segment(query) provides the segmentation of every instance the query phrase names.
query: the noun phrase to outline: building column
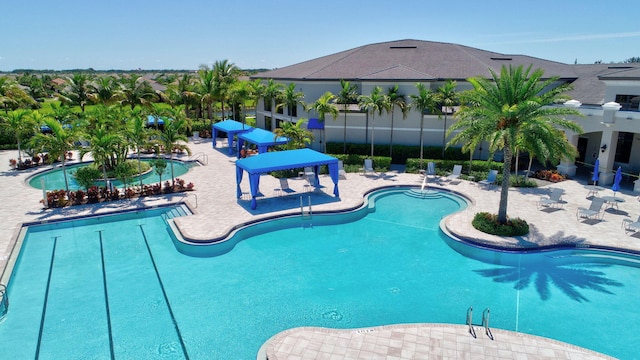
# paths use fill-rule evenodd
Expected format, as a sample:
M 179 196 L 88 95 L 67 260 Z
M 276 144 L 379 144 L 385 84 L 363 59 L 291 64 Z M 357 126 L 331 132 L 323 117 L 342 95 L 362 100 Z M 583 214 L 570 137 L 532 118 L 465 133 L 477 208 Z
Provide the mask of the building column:
M 611 131 L 609 127 L 606 127 L 602 134 L 599 153 L 600 165 L 600 174 L 598 183 L 602 185 L 609 185 L 613 184 L 614 176 L 614 163 L 618 137 L 618 131 Z
M 558 172 L 561 174 L 566 175 L 573 178 L 576 174 L 577 165 L 576 167 L 575 163 L 575 159 L 563 158 L 560 163 L 557 167 Z M 577 147 L 578 140 L 580 135 L 575 134 L 571 136 L 567 136 L 570 143 L 575 147 Z

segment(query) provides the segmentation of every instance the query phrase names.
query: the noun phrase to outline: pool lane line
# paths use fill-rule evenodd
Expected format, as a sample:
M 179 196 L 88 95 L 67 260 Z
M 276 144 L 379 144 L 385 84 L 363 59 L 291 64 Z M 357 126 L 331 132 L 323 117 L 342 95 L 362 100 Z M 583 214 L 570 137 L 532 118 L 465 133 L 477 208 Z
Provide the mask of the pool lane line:
M 142 224 L 138 224 L 145 242 L 146 247 L 148 251 L 154 270 L 162 291 L 163 296 L 169 312 L 176 332 L 181 346 L 184 357 L 188 360 L 189 358 L 181 333 L 174 315 L 165 289 L 163 283 L 159 274 L 158 269 L 153 256 L 145 233 Z
M 101 259 L 102 273 L 104 294 L 105 304 L 107 319 L 108 333 L 109 341 L 110 359 L 115 360 L 114 351 L 112 331 L 112 326 L 110 316 L 110 312 L 108 292 L 105 264 L 103 244 L 103 230 L 98 230 L 99 238 Z
M 39 355 L 40 351 L 42 336 L 46 314 L 47 305 L 50 286 L 54 261 L 58 236 L 53 237 L 53 247 L 51 256 L 49 269 L 47 282 L 45 290 L 45 294 L 40 324 L 38 337 L 36 350 L 35 359 L 39 359 Z

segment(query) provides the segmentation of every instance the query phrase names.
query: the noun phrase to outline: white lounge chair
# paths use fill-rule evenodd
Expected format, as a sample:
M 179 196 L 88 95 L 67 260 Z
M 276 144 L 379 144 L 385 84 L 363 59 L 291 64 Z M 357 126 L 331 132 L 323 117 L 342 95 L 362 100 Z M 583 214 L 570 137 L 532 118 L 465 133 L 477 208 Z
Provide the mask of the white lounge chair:
M 630 219 L 623 219 L 622 224 L 626 232 L 627 231 L 631 231 L 636 232 L 640 231 L 640 215 L 637 220 L 634 222 Z
M 287 193 L 291 193 L 295 192 L 294 190 L 289 187 L 288 179 L 286 178 L 280 178 L 279 180 L 280 184 L 279 188 L 274 189 L 275 194 L 279 196 L 284 194 Z
M 364 162 L 364 167 L 362 168 L 363 172 L 364 176 L 365 175 L 368 173 L 376 173 L 373 167 L 373 163 L 372 159 L 365 159 Z
M 537 204 L 538 209 L 552 207 L 556 207 L 560 208 L 564 202 L 562 201 L 562 197 L 564 190 L 560 188 L 551 188 L 549 195 L 545 197 L 541 197 Z
M 602 211 L 602 207 L 605 202 L 602 198 L 595 197 L 591 200 L 591 204 L 589 208 L 579 207 L 577 211 L 577 216 L 578 221 L 580 218 L 603 220 L 604 212 Z
M 487 179 L 479 181 L 478 183 L 481 185 L 486 185 L 486 186 L 494 184 L 496 181 L 497 176 L 498 172 L 497 170 L 490 170 L 489 175 L 488 173 Z
M 454 167 L 452 173 L 447 176 L 446 178 L 449 182 L 450 181 L 457 179 L 461 176 L 462 166 L 463 165 L 454 165 Z
M 344 169 L 343 161 L 338 161 L 338 170 L 339 178 L 343 180 L 346 180 L 346 172 Z

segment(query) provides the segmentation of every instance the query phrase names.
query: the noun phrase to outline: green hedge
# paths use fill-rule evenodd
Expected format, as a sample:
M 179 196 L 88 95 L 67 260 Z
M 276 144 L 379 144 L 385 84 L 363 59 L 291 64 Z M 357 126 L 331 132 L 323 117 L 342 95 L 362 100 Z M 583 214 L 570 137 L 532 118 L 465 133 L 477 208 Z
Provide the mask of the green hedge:
M 405 164 L 408 158 L 419 158 L 420 154 L 420 146 L 398 145 L 393 145 L 392 150 L 392 156 L 391 163 L 396 164 Z M 364 144 L 346 143 L 346 154 L 371 155 L 371 144 Z M 423 150 L 423 158 L 427 158 L 442 159 L 442 147 L 438 146 L 425 146 Z M 450 160 L 461 160 L 468 159 L 469 155 L 461 152 L 460 148 L 448 148 L 445 152 L 445 159 Z M 327 142 L 327 153 L 342 154 L 344 147 L 343 142 Z M 376 144 L 374 147 L 374 156 L 389 156 L 389 144 Z
M 472 224 L 474 228 L 485 233 L 501 236 L 521 236 L 527 234 L 529 231 L 529 226 L 526 221 L 519 218 L 512 219 L 508 219 L 506 224 L 499 224 L 497 221 L 497 215 L 484 212 L 480 212 L 475 214 Z

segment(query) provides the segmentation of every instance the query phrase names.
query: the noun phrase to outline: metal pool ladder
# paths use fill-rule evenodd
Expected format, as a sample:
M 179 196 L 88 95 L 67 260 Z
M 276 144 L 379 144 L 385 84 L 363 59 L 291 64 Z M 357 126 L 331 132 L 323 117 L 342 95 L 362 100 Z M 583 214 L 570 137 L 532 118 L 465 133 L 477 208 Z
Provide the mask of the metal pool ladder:
M 305 209 L 303 201 L 303 197 L 301 194 L 300 199 L 300 205 L 301 217 L 303 220 L 306 219 L 312 220 L 311 219 L 313 215 L 311 200 L 311 196 L 308 196 L 308 205 L 307 209 Z M 310 221 L 309 226 L 313 226 L 311 222 Z
M 0 284 L 0 321 L 3 320 L 7 313 L 8 312 L 9 302 L 8 296 L 6 292 L 6 287 L 4 284 Z
M 489 327 L 490 313 L 490 309 L 488 308 L 485 309 L 482 314 L 482 320 L 481 324 L 473 324 L 473 310 L 471 305 L 467 311 L 466 323 L 469 328 L 469 333 L 475 338 L 477 337 L 473 325 L 485 327 L 485 333 L 491 340 L 495 340 Z

